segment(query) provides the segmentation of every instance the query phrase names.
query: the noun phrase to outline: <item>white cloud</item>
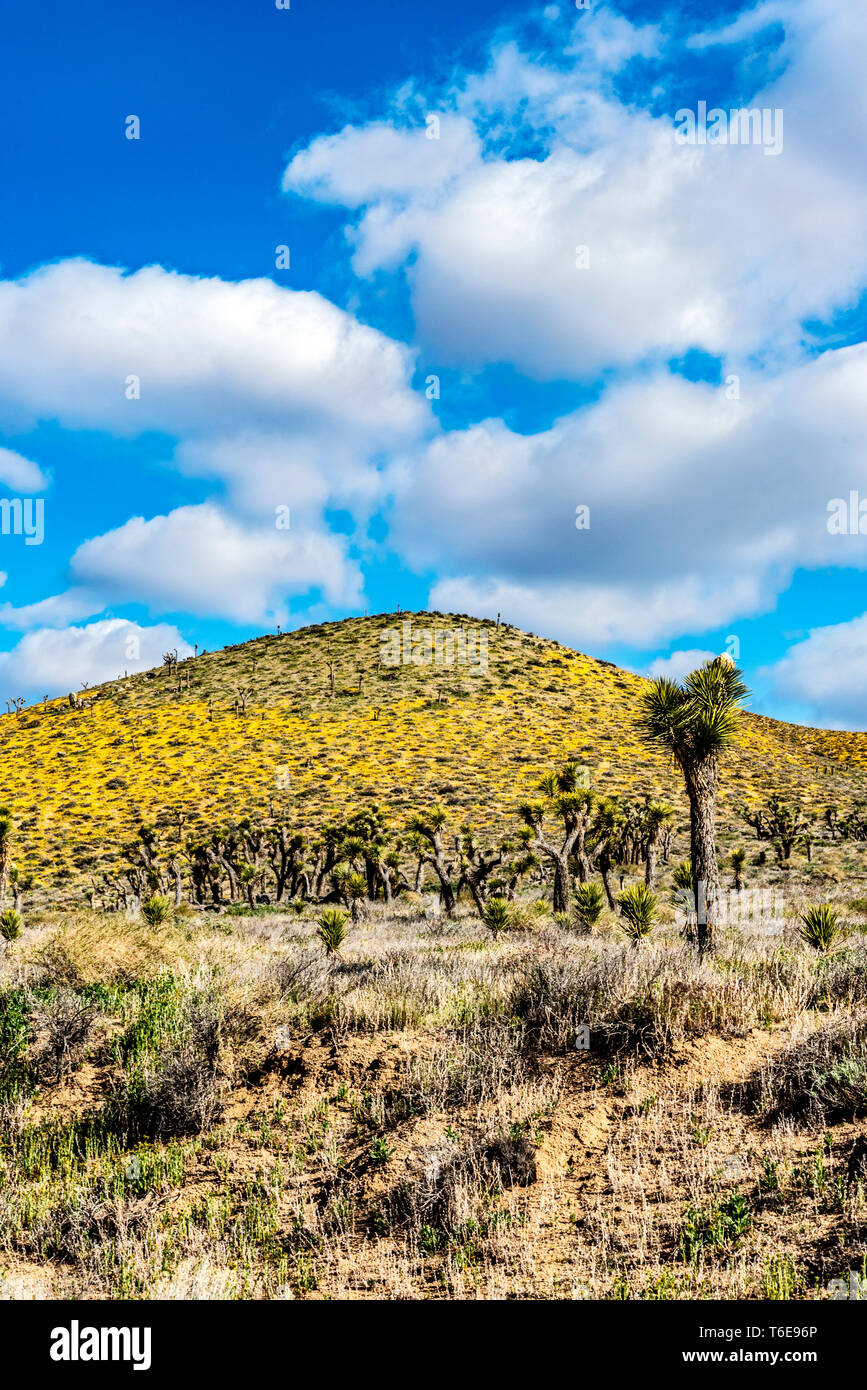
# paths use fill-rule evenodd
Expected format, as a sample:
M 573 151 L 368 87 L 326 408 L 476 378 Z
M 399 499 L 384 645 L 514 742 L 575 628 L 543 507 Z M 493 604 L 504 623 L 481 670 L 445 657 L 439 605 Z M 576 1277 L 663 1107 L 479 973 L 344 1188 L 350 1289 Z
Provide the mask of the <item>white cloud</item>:
M 347 126 L 338 134 L 319 137 L 293 158 L 285 173 L 282 186 L 288 191 L 302 191 L 305 196 L 354 208 L 375 199 L 420 194 L 440 189 L 479 157 L 481 145 L 470 121 L 453 115 L 437 116 L 438 126 L 426 123 L 419 129 L 399 129 L 383 123 L 373 123 L 363 128 Z
M 9 603 L 0 605 L 0 626 L 10 629 L 23 631 L 33 627 L 62 627 L 101 612 L 105 605 L 103 594 L 80 587 L 76 587 L 58 595 L 51 596 L 33 603 L 16 607 Z
M 651 662 L 647 670 L 641 673 L 652 679 L 665 678 L 680 680 L 716 656 L 715 652 L 700 649 L 674 650 L 669 656 L 658 658 Z
M 506 622 L 575 645 L 592 653 L 617 642 L 641 648 L 651 647 L 686 630 L 719 625 L 728 621 L 733 611 L 754 612 L 759 606 L 752 579 L 746 578 L 733 588 L 726 584 L 710 585 L 692 574 L 675 583 L 641 584 L 603 584 L 577 578 L 570 582 L 530 581 L 524 584 L 493 576 L 443 578 L 433 585 L 429 600 L 430 608 L 494 618 L 499 611 Z
M 664 373 L 610 387 L 600 401 L 571 414 L 540 434 L 521 435 L 495 420 L 443 435 L 397 461 L 386 478 L 394 495 L 390 541 L 411 567 L 440 574 L 431 597 L 443 608 L 445 593 L 463 595 L 462 608 L 472 612 L 472 599 L 519 622 L 522 612 L 538 630 L 556 621 L 558 633 L 597 643 L 623 641 L 645 647 L 770 609 L 797 566 L 867 567 L 867 536 L 828 533 L 829 499 L 847 496 L 862 476 L 861 442 L 867 430 L 867 344 L 827 354 L 772 380 L 745 374 L 739 400 L 729 400 L 724 391 Z M 576 528 L 576 507 L 589 506 L 590 529 Z
M 770 680 L 775 693 L 779 698 L 809 707 L 818 726 L 830 725 L 867 730 L 867 613 L 850 621 L 811 630 L 807 638 L 791 647 L 782 660 L 760 672 L 761 676 Z
M 316 293 L 281 288 L 268 279 L 234 282 L 185 276 L 153 265 L 130 274 L 82 259 L 49 265 L 15 281 L 0 281 L 0 420 L 21 430 L 47 418 L 67 427 L 97 429 L 128 437 L 155 430 L 176 437 L 178 466 L 186 471 L 228 482 L 238 505 L 262 513 L 284 502 L 312 521 L 327 501 L 341 506 L 376 490 L 376 470 L 371 460 L 379 451 L 414 438 L 431 421 L 424 395 L 410 388 L 414 359 L 409 349 L 366 326 Z
M 321 588 L 329 604 L 357 607 L 360 596 L 360 574 L 346 555 L 342 539 L 322 532 L 243 526 L 211 503 L 180 508 L 149 520 L 136 516 L 115 530 L 85 542 L 74 554 L 71 567 L 75 577 L 88 589 L 104 595 L 104 603 L 143 602 L 156 612 L 184 611 L 201 616 L 222 616 L 239 623 L 263 623 L 286 618 L 285 597 Z
M 48 481 L 38 465 L 14 451 L 0 447 L 0 483 L 4 483 L 16 493 L 23 495 L 43 492 L 48 485 Z
M 785 7 L 786 35 L 779 78 L 765 90 L 751 93 L 748 104 L 785 110 L 784 152 L 768 158 L 759 147 L 681 146 L 674 141 L 672 117 L 682 103 L 673 95 L 671 112 L 658 119 L 615 98 L 611 70 L 661 41 L 601 8 L 578 18 L 571 47 L 575 69 L 521 56 L 512 42 L 495 48 L 489 69 L 451 92 L 455 117 L 471 116 L 485 148 L 465 135 L 438 158 L 423 151 L 423 132 L 394 131 L 399 150 L 417 149 L 417 159 L 402 156 L 385 179 L 373 152 L 386 138 L 382 122 L 318 140 L 293 160 L 285 174 L 286 189 L 363 211 L 351 233 L 359 276 L 406 264 L 419 332 L 429 352 L 466 365 L 507 361 L 539 377 L 576 376 L 697 347 L 736 358 L 761 350 L 784 356 L 800 349 L 802 322 L 845 308 L 864 286 L 867 261 L 867 182 L 852 175 L 867 124 L 867 97 L 853 67 L 863 63 L 867 30 L 861 0 L 844 0 L 832 7 L 802 6 L 795 0 Z M 589 269 L 576 269 L 576 246 L 589 247 Z M 522 158 L 529 134 L 543 147 Z M 395 121 L 406 121 L 405 101 L 396 108 Z
M 147 627 L 118 617 L 79 627 L 60 629 L 40 629 L 27 633 L 10 652 L 0 653 L 0 675 L 10 696 L 29 695 L 34 697 L 79 691 L 84 682 L 91 686 L 116 678 L 126 670 L 132 673 L 161 664 L 163 652 L 176 649 L 182 658 L 193 653 L 175 626 L 164 624 Z

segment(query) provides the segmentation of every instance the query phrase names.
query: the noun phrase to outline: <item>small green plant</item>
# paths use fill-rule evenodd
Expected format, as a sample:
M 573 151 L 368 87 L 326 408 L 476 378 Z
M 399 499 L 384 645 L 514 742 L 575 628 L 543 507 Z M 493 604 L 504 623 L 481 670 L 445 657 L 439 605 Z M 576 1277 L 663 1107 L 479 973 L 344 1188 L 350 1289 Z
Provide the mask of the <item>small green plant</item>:
M 346 937 L 346 930 L 347 914 L 339 908 L 325 908 L 321 914 L 316 935 L 325 948 L 326 955 L 339 954 Z
M 643 884 L 636 884 L 621 892 L 617 900 L 621 910 L 623 931 L 633 944 L 638 945 L 652 931 L 658 916 L 658 906 L 656 896 Z
M 736 1189 L 715 1206 L 703 1209 L 692 1206 L 686 1210 L 680 1236 L 680 1251 L 684 1262 L 694 1262 L 707 1250 L 723 1251 L 735 1245 L 752 1226 L 752 1218 L 746 1198 Z
M 485 905 L 485 910 L 483 919 L 486 926 L 495 937 L 502 931 L 509 927 L 511 919 L 511 909 L 509 903 L 501 897 L 491 897 Z
M 149 926 L 156 927 L 163 925 L 172 915 L 172 902 L 167 896 L 160 894 L 155 894 L 142 902 L 141 909 L 142 915 Z
M 8 942 L 12 942 L 20 937 L 22 930 L 22 917 L 15 909 L 6 909 L 0 916 L 0 935 Z
M 820 953 L 826 954 L 845 932 L 845 926 L 836 910 L 829 905 L 813 905 L 800 915 L 801 926 L 800 931 L 801 938 Z
M 598 921 L 604 907 L 604 897 L 601 885 L 594 883 L 585 883 L 578 886 L 575 893 L 574 910 L 577 921 L 584 930 L 589 932 Z
M 383 1165 L 387 1162 L 393 1151 L 386 1139 L 381 1137 L 375 1140 L 370 1151 L 370 1158 L 373 1163 L 377 1165 Z

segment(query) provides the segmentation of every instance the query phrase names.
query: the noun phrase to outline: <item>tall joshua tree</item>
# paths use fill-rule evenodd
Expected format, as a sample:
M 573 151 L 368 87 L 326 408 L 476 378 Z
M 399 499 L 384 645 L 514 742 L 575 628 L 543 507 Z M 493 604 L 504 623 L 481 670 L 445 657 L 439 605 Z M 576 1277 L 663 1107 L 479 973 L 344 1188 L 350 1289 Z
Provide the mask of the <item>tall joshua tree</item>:
M 11 810 L 3 805 L 0 809 L 0 912 L 5 908 L 11 861 L 13 830 L 13 820 Z
M 653 681 L 643 697 L 640 723 L 646 740 L 668 751 L 683 774 L 690 812 L 691 862 L 699 898 L 698 945 L 700 951 L 712 949 L 720 887 L 715 838 L 715 806 L 720 761 L 736 739 L 742 701 L 749 693 L 741 674 L 727 655 L 708 662 L 687 676 L 682 683 L 664 677 Z

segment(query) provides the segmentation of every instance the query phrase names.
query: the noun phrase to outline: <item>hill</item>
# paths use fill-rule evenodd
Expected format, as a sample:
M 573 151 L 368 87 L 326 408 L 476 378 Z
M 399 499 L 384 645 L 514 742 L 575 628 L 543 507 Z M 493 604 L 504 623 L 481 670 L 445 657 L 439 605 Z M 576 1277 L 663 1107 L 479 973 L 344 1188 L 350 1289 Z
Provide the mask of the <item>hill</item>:
M 515 825 L 515 808 L 543 773 L 569 757 L 588 768 L 591 785 L 602 793 L 660 794 L 686 813 L 679 779 L 664 758 L 642 744 L 636 723 L 643 678 L 533 634 L 464 615 L 400 613 L 349 619 L 260 638 L 116 680 L 69 698 L 50 700 L 0 718 L 3 755 L 2 798 L 12 806 L 18 827 L 17 855 L 39 884 L 73 903 L 99 871 L 116 865 L 120 849 L 142 821 L 193 831 L 238 818 L 284 815 L 296 829 L 310 831 L 350 807 L 378 802 L 395 829 L 412 813 L 438 800 L 483 836 L 500 835 Z M 733 831 L 742 802 L 776 791 L 821 806 L 832 801 L 844 806 L 867 796 L 867 735 L 805 729 L 747 713 L 741 741 L 722 782 L 720 825 Z M 459 664 L 413 664 L 402 645 L 395 666 L 382 661 L 387 633 L 477 630 L 487 645 L 486 660 Z

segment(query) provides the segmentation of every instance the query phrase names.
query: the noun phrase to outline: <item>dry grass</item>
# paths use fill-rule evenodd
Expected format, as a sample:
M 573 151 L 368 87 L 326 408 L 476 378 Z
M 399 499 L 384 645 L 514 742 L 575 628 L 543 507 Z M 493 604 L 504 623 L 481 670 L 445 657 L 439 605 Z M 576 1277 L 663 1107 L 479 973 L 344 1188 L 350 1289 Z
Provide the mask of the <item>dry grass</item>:
M 620 939 L 611 920 L 590 938 L 561 930 L 548 918 L 494 940 L 463 907 L 453 924 L 430 923 L 412 901 L 352 929 L 341 958 L 325 959 L 308 916 L 193 917 L 155 933 L 121 917 L 81 914 L 29 931 L 0 971 L 0 1078 L 5 1146 L 0 1157 L 0 1276 L 10 1288 L 76 1297 L 375 1298 L 640 1298 L 827 1297 L 829 1281 L 862 1261 L 866 1231 L 863 1152 L 867 1139 L 859 1107 L 828 1105 L 827 1076 L 862 1049 L 866 941 L 856 933 L 835 957 L 823 962 L 798 939 L 792 914 L 781 932 L 726 928 L 716 956 L 702 962 L 685 949 L 673 925 L 639 950 Z M 78 1001 L 93 1021 L 58 1075 L 44 1065 L 46 1019 L 68 1019 Z M 576 1028 L 590 1025 L 591 1049 L 575 1049 Z

